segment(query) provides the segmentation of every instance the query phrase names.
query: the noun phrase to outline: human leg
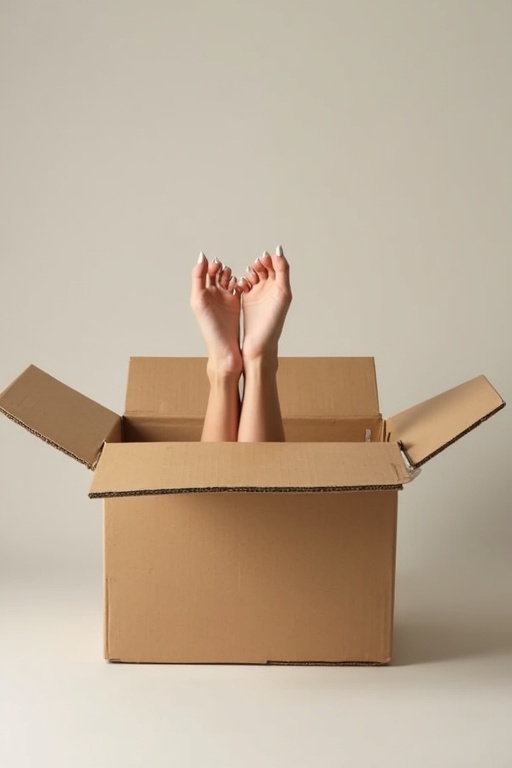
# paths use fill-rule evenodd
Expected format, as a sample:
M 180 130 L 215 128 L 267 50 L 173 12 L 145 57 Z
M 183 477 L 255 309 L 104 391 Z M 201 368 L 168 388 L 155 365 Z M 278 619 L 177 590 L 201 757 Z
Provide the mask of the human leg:
M 289 277 L 289 266 L 280 246 L 274 256 L 266 253 L 252 265 L 242 286 L 242 305 L 244 328 L 242 351 L 244 378 L 244 386 L 238 433 L 238 441 L 245 442 L 281 441 L 285 440 L 276 381 L 278 366 L 278 343 L 292 296 Z
M 210 391 L 201 440 L 210 442 L 237 441 L 240 409 L 239 382 L 242 371 L 242 358 L 240 348 L 240 291 L 236 289 L 237 281 L 231 274 L 231 270 L 225 267 L 217 260 L 209 263 L 202 252 L 192 272 L 192 289 L 190 302 L 206 344 L 208 354 L 207 373 L 210 383 Z

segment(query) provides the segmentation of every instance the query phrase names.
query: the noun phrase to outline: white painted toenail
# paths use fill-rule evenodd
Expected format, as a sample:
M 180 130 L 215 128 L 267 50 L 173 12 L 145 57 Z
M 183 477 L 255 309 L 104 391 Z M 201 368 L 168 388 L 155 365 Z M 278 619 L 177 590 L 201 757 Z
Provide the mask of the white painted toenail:
M 213 263 L 215 264 L 219 264 L 220 262 L 218 258 L 214 258 Z
M 284 256 L 284 252 L 282 246 L 280 245 L 278 245 L 276 249 L 276 255 L 282 257 Z
M 201 251 L 199 255 L 198 262 L 200 264 L 207 260 L 205 254 Z
M 264 251 L 262 257 L 263 258 L 268 257 L 271 255 L 266 251 Z

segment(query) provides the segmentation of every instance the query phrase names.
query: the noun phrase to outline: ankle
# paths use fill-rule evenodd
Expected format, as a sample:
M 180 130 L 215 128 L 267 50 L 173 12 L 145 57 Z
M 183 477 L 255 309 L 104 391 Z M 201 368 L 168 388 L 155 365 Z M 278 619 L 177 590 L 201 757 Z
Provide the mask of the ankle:
M 270 376 L 275 376 L 278 369 L 278 364 L 277 347 L 274 349 L 269 349 L 262 352 L 253 353 L 242 351 L 243 359 L 243 368 L 245 376 L 255 374 Z
M 207 368 L 207 374 L 211 384 L 219 382 L 227 382 L 231 381 L 238 382 L 243 371 L 243 365 L 242 356 L 240 352 L 233 351 L 220 357 L 216 355 L 210 355 L 208 359 Z

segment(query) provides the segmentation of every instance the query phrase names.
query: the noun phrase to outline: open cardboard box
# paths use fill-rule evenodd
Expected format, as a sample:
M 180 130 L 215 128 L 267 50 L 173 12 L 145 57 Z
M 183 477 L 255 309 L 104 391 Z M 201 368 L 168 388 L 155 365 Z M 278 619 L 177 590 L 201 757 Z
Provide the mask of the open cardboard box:
M 0 409 L 9 417 L 95 471 L 89 496 L 104 499 L 105 658 L 111 661 L 140 662 L 283 663 L 388 663 L 392 654 L 396 530 L 398 491 L 414 477 L 421 465 L 506 405 L 483 375 L 388 419 L 381 418 L 373 358 L 280 358 L 278 381 L 287 443 L 200 443 L 208 392 L 205 358 L 131 358 L 124 417 L 119 416 L 31 365 L 0 396 Z

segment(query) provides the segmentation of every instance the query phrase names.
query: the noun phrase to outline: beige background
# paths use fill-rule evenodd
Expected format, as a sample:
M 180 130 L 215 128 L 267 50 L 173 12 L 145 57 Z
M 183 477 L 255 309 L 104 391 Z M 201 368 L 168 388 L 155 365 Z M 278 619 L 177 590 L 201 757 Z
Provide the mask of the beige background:
M 198 355 L 204 350 L 188 307 L 189 271 L 200 249 L 230 264 L 239 275 L 260 252 L 282 243 L 292 265 L 294 300 L 281 345 L 282 355 L 376 355 L 384 416 L 483 372 L 509 400 L 512 387 L 511 352 L 512 4 L 506 0 L 415 0 L 208 2 L 3 0 L 0 4 L 1 149 L 0 220 L 0 389 L 32 362 L 115 410 L 122 410 L 128 355 Z M 504 703 L 512 682 L 510 444 L 512 410 L 506 410 L 428 465 L 401 497 L 398 562 L 396 666 L 385 671 L 134 668 L 106 666 L 101 660 L 101 506 L 86 499 L 90 474 L 4 419 L 0 420 L 0 557 L 7 631 L 3 653 L 10 679 L 10 737 L 0 741 L 8 768 L 34 764 L 34 754 L 54 765 L 57 745 L 64 765 L 83 766 L 194 765 L 342 765 L 408 764 L 449 766 L 509 765 Z M 76 716 L 69 720 L 69 691 L 87 691 Z M 161 685 L 178 686 L 187 701 L 166 698 Z M 161 725 L 162 708 L 178 726 L 176 732 Z M 135 692 L 142 688 L 148 705 L 142 712 Z M 65 749 L 55 724 L 66 723 Z M 255 735 L 268 737 L 258 753 Z M 83 729 L 92 716 L 95 736 Z

